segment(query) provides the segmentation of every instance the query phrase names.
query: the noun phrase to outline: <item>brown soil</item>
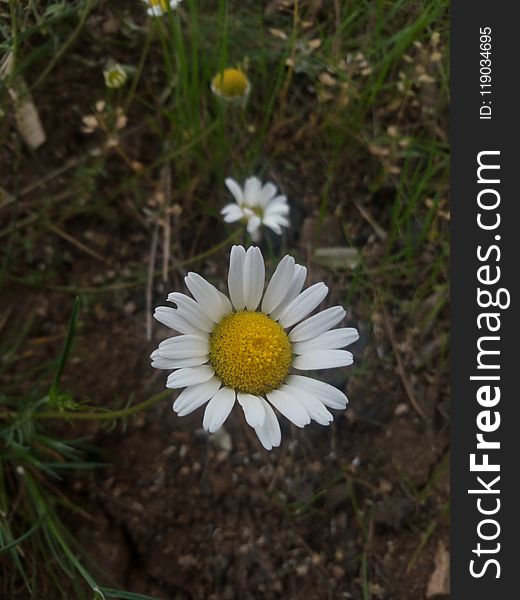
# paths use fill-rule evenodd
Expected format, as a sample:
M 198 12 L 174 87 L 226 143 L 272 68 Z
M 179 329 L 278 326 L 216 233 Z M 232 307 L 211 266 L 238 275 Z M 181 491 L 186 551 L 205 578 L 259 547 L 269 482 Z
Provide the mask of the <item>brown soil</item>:
M 93 567 L 101 582 L 164 599 L 363 598 L 365 572 L 371 599 L 421 599 L 435 567 L 435 556 L 439 543 L 447 545 L 447 522 L 441 513 L 448 499 L 448 474 L 445 467 L 448 433 L 441 417 L 428 426 L 409 406 L 394 368 L 380 363 L 369 376 L 355 375 L 345 385 L 352 402 L 346 413 L 338 415 L 330 429 L 314 424 L 301 431 L 282 421 L 283 445 L 269 453 L 264 451 L 236 409 L 220 434 L 208 437 L 201 428 L 202 409 L 185 418 L 176 417 L 168 400 L 110 431 L 96 424 L 69 426 L 62 432 L 67 438 L 89 433 L 102 451 L 101 460 L 110 465 L 88 476 L 78 475 L 69 480 L 68 490 L 87 515 L 68 519 L 82 545 L 98 564 Z M 128 312 L 140 301 L 136 295 L 134 304 L 123 309 L 96 302 L 81 326 L 62 386 L 100 406 L 122 406 L 129 397 L 138 402 L 162 389 L 166 373 L 149 368 L 148 354 L 168 330 L 155 326 L 153 342 L 144 340 L 144 311 Z M 50 357 L 66 327 L 57 317 L 64 307 L 62 295 L 26 295 L 27 303 L 38 306 L 44 321 L 32 347 Z M 355 355 L 359 365 L 370 352 L 370 343 Z

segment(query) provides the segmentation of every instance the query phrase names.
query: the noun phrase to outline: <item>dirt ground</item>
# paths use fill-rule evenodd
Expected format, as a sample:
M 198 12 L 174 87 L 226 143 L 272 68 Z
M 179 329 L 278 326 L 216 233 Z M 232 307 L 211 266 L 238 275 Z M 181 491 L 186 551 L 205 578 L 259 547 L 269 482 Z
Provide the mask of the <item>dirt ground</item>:
M 210 437 L 201 429 L 201 410 L 185 418 L 176 417 L 168 400 L 110 430 L 96 424 L 59 426 L 66 438 L 87 433 L 102 451 L 97 458 L 108 465 L 92 474 L 70 477 L 65 487 L 85 514 L 66 517 L 87 553 L 95 558 L 99 580 L 162 599 L 336 598 L 415 599 L 424 597 L 448 549 L 448 523 L 445 509 L 449 496 L 447 462 L 449 441 L 447 423 L 437 409 L 448 393 L 437 383 L 424 391 L 424 410 L 431 410 L 426 423 L 411 407 L 394 366 L 374 358 L 373 341 L 358 321 L 362 335 L 354 350 L 360 373 L 345 380 L 328 380 L 346 390 L 351 401 L 346 413 L 338 415 L 329 429 L 314 424 L 300 431 L 282 420 L 283 445 L 269 453 L 263 450 L 239 411 L 234 411 L 222 431 Z M 139 309 L 141 290 L 113 301 L 93 301 L 83 319 L 62 385 L 76 396 L 106 407 L 121 407 L 129 397 L 136 402 L 162 390 L 166 373 L 149 368 L 148 354 L 168 332 L 160 325 L 154 327 L 154 340 L 147 342 L 144 334 L 145 312 Z M 20 301 L 36 307 L 40 322 L 27 357 L 47 351 L 50 357 L 65 329 L 66 306 L 71 300 L 61 294 L 16 290 Z M 361 371 L 365 361 L 377 366 L 367 376 Z

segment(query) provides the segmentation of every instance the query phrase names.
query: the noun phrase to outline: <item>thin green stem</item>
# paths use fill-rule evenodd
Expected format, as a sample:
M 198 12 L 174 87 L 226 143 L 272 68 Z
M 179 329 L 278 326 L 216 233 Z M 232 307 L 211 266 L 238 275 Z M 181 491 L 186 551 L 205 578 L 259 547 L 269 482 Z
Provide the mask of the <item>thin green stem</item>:
M 145 64 L 148 54 L 153 35 L 151 27 L 148 27 L 147 33 L 137 68 L 132 78 L 131 84 L 128 96 L 126 99 L 123 112 L 128 113 L 130 106 L 135 95 L 138 84 L 144 69 Z
M 17 18 L 17 8 L 15 0 L 10 0 L 11 27 L 12 35 L 12 46 L 11 50 L 12 54 L 12 67 L 9 74 L 8 71 L 8 85 L 12 85 L 11 84 L 16 74 L 17 66 L 19 43 L 18 27 Z
M 58 394 L 58 388 L 62 374 L 64 368 L 73 342 L 76 329 L 80 306 L 80 298 L 76 297 L 74 301 L 69 324 L 68 331 L 65 343 L 52 386 L 51 387 L 51 397 Z
M 111 420 L 119 418 L 124 418 L 141 411 L 145 410 L 171 395 L 171 390 L 167 389 L 138 404 L 130 406 L 124 409 L 112 411 L 79 412 L 61 411 L 52 411 L 35 413 L 31 416 L 35 419 L 61 419 L 84 420 Z
M 86 20 L 92 9 L 96 0 L 87 0 L 85 7 L 81 15 L 78 25 L 69 38 L 51 60 L 44 70 L 32 85 L 30 89 L 33 90 L 41 84 L 54 68 L 61 58 L 79 35 L 86 21 Z
M 109 411 L 79 412 L 65 411 L 44 411 L 31 413 L 31 418 L 37 420 L 53 420 L 57 419 L 70 420 L 110 420 L 127 417 L 140 411 L 145 410 L 161 401 L 172 394 L 171 390 L 167 389 L 157 394 L 138 404 L 130 406 L 124 409 Z M 0 419 L 5 419 L 15 417 L 19 413 L 11 412 L 0 412 Z

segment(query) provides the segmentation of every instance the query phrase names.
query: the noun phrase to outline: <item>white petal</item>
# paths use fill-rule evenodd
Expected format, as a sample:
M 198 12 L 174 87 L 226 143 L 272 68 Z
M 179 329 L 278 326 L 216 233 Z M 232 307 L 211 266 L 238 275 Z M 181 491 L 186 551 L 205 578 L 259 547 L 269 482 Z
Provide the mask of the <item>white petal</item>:
M 228 286 L 230 298 L 233 305 L 238 312 L 245 307 L 244 292 L 244 287 L 243 283 L 244 279 L 244 263 L 246 255 L 246 252 L 243 246 L 236 246 L 238 245 L 232 247 L 230 255 L 230 261 L 228 277 Z
M 182 293 L 175 292 L 168 295 L 168 300 L 177 304 L 179 315 L 191 323 L 204 331 L 210 333 L 213 329 L 215 324 L 196 301 Z
M 275 224 L 279 227 L 289 227 L 290 224 L 288 219 L 285 217 L 281 215 L 266 215 L 264 219 L 265 226 L 269 226 L 269 222 Z
M 226 420 L 234 405 L 236 395 L 234 390 L 230 388 L 224 387 L 219 390 L 213 397 L 208 404 L 205 410 L 203 421 L 203 428 L 212 433 L 218 430 Z
M 173 359 L 160 356 L 153 357 L 151 366 L 155 368 L 171 370 L 176 369 L 199 366 L 205 364 L 209 359 L 209 354 L 204 356 L 200 356 L 185 358 Z
M 285 204 L 273 204 L 275 205 L 270 205 L 265 209 L 264 214 L 265 217 L 273 217 L 277 218 L 280 217 L 285 219 L 288 215 L 290 211 L 289 210 L 289 206 Z
M 235 222 L 243 218 L 244 214 L 241 208 L 235 204 L 228 204 L 221 210 L 221 214 L 222 214 L 225 222 L 230 223 Z
M 289 337 L 292 342 L 300 342 L 314 338 L 324 333 L 339 323 L 344 317 L 346 313 L 344 309 L 340 306 L 336 306 L 324 310 L 313 316 L 305 320 L 294 328 L 289 334 Z
M 295 265 L 295 261 L 291 256 L 287 255 L 280 262 L 271 278 L 264 295 L 261 308 L 264 313 L 269 314 L 283 300 L 287 293 L 293 279 Z
M 229 190 L 236 200 L 237 204 L 243 204 L 244 200 L 242 191 L 239 185 L 234 179 L 230 178 L 225 178 L 225 184 Z
M 279 320 L 281 325 L 285 328 L 290 327 L 304 318 L 318 306 L 326 296 L 328 292 L 327 286 L 321 282 L 313 285 L 305 290 L 291 302 L 280 316 Z
M 154 318 L 168 327 L 182 334 L 201 334 L 202 330 L 187 321 L 179 315 L 178 310 L 173 308 L 160 306 L 155 309 Z
M 255 311 L 260 301 L 262 296 L 265 279 L 265 268 L 261 250 L 257 247 L 250 247 L 246 254 L 244 265 L 244 296 L 246 308 L 250 311 Z
M 177 370 L 168 376 L 166 387 L 174 389 L 191 386 L 207 381 L 214 376 L 214 370 L 209 364 L 192 368 L 184 368 Z
M 279 203 L 274 201 L 268 205 L 264 212 L 265 217 L 274 216 L 286 216 L 289 214 L 290 210 L 289 206 L 285 203 Z
M 176 368 L 173 363 L 172 359 L 163 358 L 159 355 L 158 350 L 155 350 L 150 357 L 152 359 L 151 366 L 154 368 L 166 370 L 172 370 Z
M 287 296 L 285 297 L 283 302 L 289 304 L 292 300 L 298 296 L 303 288 L 307 274 L 307 267 L 297 264 L 296 263 L 292 283 Z
M 271 229 L 279 235 L 281 235 L 283 227 L 289 227 L 289 221 L 283 217 L 279 216 L 266 216 L 263 220 L 263 224 Z
M 265 413 L 265 419 L 264 424 L 260 427 L 256 427 L 255 431 L 261 443 L 266 450 L 270 450 L 274 447 L 278 447 L 281 442 L 281 432 L 279 422 L 272 408 L 267 401 L 260 397 Z
M 353 362 L 353 358 L 352 353 L 344 350 L 316 350 L 296 357 L 293 363 L 293 367 L 300 370 L 314 370 L 341 367 L 351 365 Z
M 342 348 L 356 341 L 359 337 L 357 330 L 353 328 L 341 328 L 328 331 L 318 336 L 302 342 L 297 342 L 293 344 L 293 351 L 297 354 L 302 354 L 310 352 L 314 350 L 331 349 L 335 349 Z
M 298 427 L 303 427 L 311 421 L 308 413 L 298 401 L 293 397 L 279 390 L 274 390 L 266 394 L 268 399 L 275 407 L 280 412 L 288 419 Z
M 261 228 L 259 227 L 250 233 L 252 242 L 257 243 L 259 243 L 262 237 L 261 232 Z
M 149 8 L 147 8 L 147 14 L 150 16 L 154 16 L 159 17 L 163 15 L 164 14 L 160 6 L 153 6 Z
M 282 235 L 283 231 L 283 228 L 288 228 L 290 224 L 288 220 L 284 219 L 280 217 L 266 217 L 263 221 L 263 225 L 269 228 L 278 235 Z
M 246 421 L 252 428 L 262 427 L 265 421 L 266 414 L 261 397 L 250 394 L 242 393 L 238 392 L 237 397 L 238 401 L 243 409 Z
M 289 221 L 286 216 L 280 213 L 273 211 L 265 211 L 263 218 L 263 223 L 267 226 L 270 222 L 279 226 L 288 227 L 289 225 Z
M 219 290 L 217 288 L 217 294 L 221 304 L 222 305 L 223 315 L 226 315 L 232 312 L 233 310 L 232 304 L 227 296 Z
M 259 202 L 260 206 L 265 207 L 272 201 L 276 194 L 277 190 L 276 186 L 272 182 L 268 182 L 261 189 Z
M 324 404 L 330 408 L 339 409 L 345 409 L 348 402 L 348 400 L 344 393 L 337 388 L 325 382 L 309 377 L 298 375 L 290 375 L 287 380 L 287 383 L 292 386 L 303 390 L 315 396 Z
M 282 235 L 282 229 L 280 225 L 271 219 L 264 219 L 262 222 L 265 226 L 272 230 L 272 231 L 278 235 Z
M 285 205 L 289 206 L 288 205 L 287 197 L 284 195 L 279 195 L 275 197 L 274 197 L 270 203 L 269 204 L 269 208 L 275 206 Z
M 222 215 L 223 215 L 234 212 L 237 207 L 241 210 L 242 210 L 240 206 L 235 202 L 228 202 L 220 211 Z
M 311 419 L 322 425 L 328 425 L 333 420 L 333 416 L 319 399 L 305 391 L 289 385 L 282 385 L 281 390 L 293 397 L 300 403 L 309 415 Z
M 159 354 L 161 357 L 174 359 L 181 358 L 187 358 L 208 355 L 209 351 L 209 339 L 199 336 L 190 334 L 188 335 L 182 335 L 164 340 L 159 344 Z
M 204 404 L 215 395 L 221 386 L 220 378 L 214 377 L 208 381 L 188 387 L 182 391 L 173 404 L 173 410 L 181 417 L 186 415 L 192 412 Z
M 254 232 L 261 225 L 261 221 L 259 217 L 257 215 L 253 215 L 248 219 L 247 226 L 247 230 L 250 234 Z
M 272 311 L 271 316 L 274 320 L 278 320 L 280 316 L 288 305 L 299 295 L 305 282 L 307 271 L 306 267 L 296 264 L 294 269 L 293 278 L 287 294 L 277 307 Z
M 250 206 L 257 206 L 259 205 L 261 190 L 261 183 L 259 179 L 255 177 L 251 177 L 246 179 L 244 187 L 244 203 Z
M 189 290 L 205 313 L 216 323 L 220 321 L 225 314 L 231 312 L 231 305 L 229 304 L 227 311 L 222 299 L 223 294 L 198 274 L 190 272 L 184 280 Z

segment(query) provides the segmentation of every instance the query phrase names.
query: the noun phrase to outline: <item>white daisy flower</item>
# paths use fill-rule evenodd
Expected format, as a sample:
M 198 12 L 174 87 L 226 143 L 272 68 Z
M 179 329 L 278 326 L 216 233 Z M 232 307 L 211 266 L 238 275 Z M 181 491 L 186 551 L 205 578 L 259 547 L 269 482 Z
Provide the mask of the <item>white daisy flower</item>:
M 221 211 L 225 222 L 230 223 L 244 219 L 247 223 L 247 230 L 255 242 L 260 240 L 260 225 L 268 227 L 277 234 L 281 235 L 283 227 L 289 227 L 289 222 L 287 218 L 289 211 L 286 195 L 277 195 L 277 189 L 275 185 L 269 182 L 263 185 L 257 177 L 250 177 L 245 182 L 243 190 L 233 178 L 227 178 L 224 182 L 236 201 L 226 205 Z
M 356 328 L 331 329 L 345 317 L 345 310 L 340 306 L 334 306 L 309 317 L 310 313 L 319 305 L 328 293 L 328 288 L 322 283 L 317 283 L 302 291 L 306 276 L 306 268 L 297 264 L 291 256 L 285 256 L 278 265 L 264 293 L 265 269 L 261 250 L 256 247 L 233 246 L 231 250 L 228 283 L 230 299 L 198 274 L 190 272 L 184 280 L 193 298 L 181 293 L 171 293 L 167 299 L 178 307 L 157 307 L 154 318 L 181 334 L 162 341 L 151 356 L 153 368 L 172 370 L 166 385 L 170 388 L 185 388 L 174 401 L 173 409 L 181 417 L 206 404 L 203 420 L 203 428 L 213 433 L 222 426 L 237 401 L 243 409 L 246 422 L 254 429 L 262 445 L 268 450 L 281 444 L 281 429 L 273 407 L 298 427 L 303 427 L 313 421 L 326 426 L 334 419 L 328 408 L 344 410 L 348 400 L 340 390 L 322 381 L 299 374 L 308 370 L 323 369 L 350 365 L 353 361 L 352 353 L 341 349 L 359 338 Z
M 175 10 L 180 4 L 182 0 L 143 0 L 148 7 L 147 10 L 147 14 L 150 16 L 160 17 L 161 16 L 168 12 L 168 3 L 171 10 Z
M 127 80 L 127 73 L 123 67 L 118 63 L 112 63 L 103 70 L 103 74 L 106 86 L 111 89 L 117 89 L 123 86 Z

